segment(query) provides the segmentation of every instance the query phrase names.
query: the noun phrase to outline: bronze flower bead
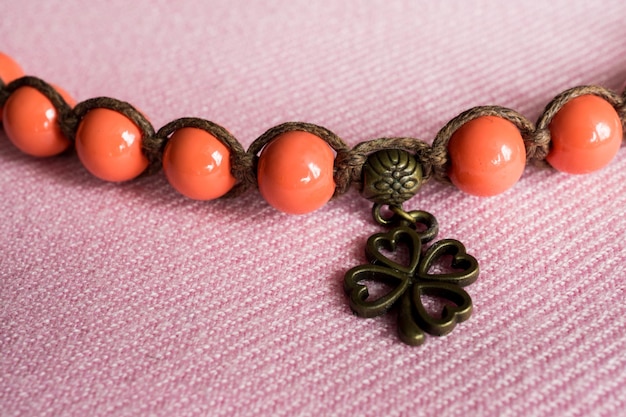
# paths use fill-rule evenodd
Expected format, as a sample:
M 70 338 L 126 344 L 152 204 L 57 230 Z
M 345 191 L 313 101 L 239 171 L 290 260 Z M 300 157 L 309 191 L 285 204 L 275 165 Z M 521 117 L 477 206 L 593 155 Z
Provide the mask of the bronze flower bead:
M 422 181 L 422 170 L 416 159 L 408 152 L 398 149 L 380 150 L 370 155 L 363 167 L 362 174 L 363 187 L 360 193 L 366 198 L 374 202 L 388 205 L 399 206 L 404 202 L 413 197 L 421 185 Z

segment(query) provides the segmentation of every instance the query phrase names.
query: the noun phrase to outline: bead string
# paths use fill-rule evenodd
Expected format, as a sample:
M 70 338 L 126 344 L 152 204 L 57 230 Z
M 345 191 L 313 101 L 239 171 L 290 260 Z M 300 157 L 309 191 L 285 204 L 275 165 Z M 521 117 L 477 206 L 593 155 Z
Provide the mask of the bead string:
M 213 135 L 231 151 L 231 172 L 238 182 L 224 197 L 237 196 L 249 188 L 257 185 L 256 170 L 259 152 L 278 135 L 291 131 L 304 131 L 318 136 L 336 151 L 334 164 L 335 196 L 345 193 L 354 185 L 361 186 L 361 171 L 369 155 L 380 150 L 399 149 L 412 153 L 422 167 L 424 181 L 431 179 L 443 182 L 450 183 L 447 173 L 449 162 L 447 145 L 453 134 L 466 123 L 481 116 L 496 116 L 512 122 L 521 133 L 526 151 L 527 163 L 542 164 L 550 149 L 551 136 L 548 127 L 552 119 L 560 109 L 572 99 L 585 95 L 595 95 L 605 100 L 617 111 L 624 131 L 626 131 L 626 89 L 620 94 L 600 86 L 579 86 L 564 91 L 549 102 L 535 124 L 516 111 L 508 108 L 497 106 L 478 106 L 465 111 L 448 122 L 437 134 L 431 146 L 425 141 L 411 137 L 385 137 L 362 142 L 351 148 L 338 136 L 324 127 L 304 122 L 286 122 L 270 129 L 254 140 L 246 152 L 238 140 L 221 126 L 205 119 L 190 117 L 176 119 L 156 131 L 146 117 L 129 103 L 108 97 L 92 98 L 79 102 L 73 109 L 52 86 L 43 80 L 32 76 L 23 76 L 6 85 L 0 78 L 0 107 L 2 107 L 11 94 L 20 87 L 28 86 L 36 89 L 49 99 L 57 112 L 57 121 L 63 134 L 73 143 L 81 120 L 91 109 L 104 108 L 119 112 L 131 120 L 142 132 L 142 151 L 149 161 L 149 166 L 143 174 L 153 174 L 161 168 L 162 155 L 170 135 L 177 130 L 186 127 L 199 128 Z
M 565 91 L 550 101 L 535 124 L 514 110 L 498 106 L 483 106 L 471 108 L 452 119 L 437 133 L 431 145 L 420 139 L 409 137 L 384 137 L 359 143 L 351 148 L 338 136 L 324 127 L 304 122 L 289 122 L 273 127 L 254 140 L 247 150 L 223 127 L 205 119 L 187 117 L 177 119 L 156 130 L 143 114 L 130 104 L 113 98 L 101 97 L 88 99 L 71 107 L 55 87 L 36 77 L 24 76 L 5 85 L 0 78 L 0 108 L 4 107 L 5 127 L 11 129 L 11 106 L 5 107 L 12 94 L 21 87 L 33 87 L 50 101 L 56 112 L 56 123 L 69 142 L 77 144 L 77 152 L 81 158 L 82 132 L 76 143 L 80 127 L 87 125 L 88 113 L 96 109 L 111 110 L 126 117 L 140 131 L 141 157 L 136 141 L 134 151 L 143 161 L 133 175 L 155 173 L 164 165 L 171 185 L 178 190 L 169 176 L 170 139 L 173 147 L 180 136 L 175 133 L 184 128 L 202 129 L 230 150 L 230 173 L 228 187 L 233 185 L 224 196 L 234 197 L 250 187 L 258 187 L 269 204 L 285 212 L 304 213 L 311 208 L 287 204 L 281 199 L 264 193 L 266 167 L 279 167 L 279 183 L 284 173 L 299 170 L 283 165 L 298 147 L 278 151 L 269 143 L 276 139 L 279 147 L 284 134 L 295 131 L 305 132 L 315 137 L 306 140 L 324 148 L 325 185 L 323 203 L 331 196 L 346 193 L 353 184 L 359 186 L 362 196 L 375 202 L 373 212 L 375 221 L 392 228 L 389 232 L 373 234 L 368 240 L 366 251 L 369 263 L 352 267 L 344 277 L 344 287 L 354 313 L 363 317 L 378 316 L 395 307 L 399 308 L 398 329 L 401 341 L 411 345 L 423 344 L 426 333 L 439 336 L 450 332 L 456 324 L 468 319 L 472 310 L 471 296 L 462 288 L 477 280 L 479 272 L 478 262 L 457 239 L 443 239 L 427 246 L 437 235 L 438 223 L 432 214 L 417 210 L 405 212 L 401 204 L 415 194 L 421 182 L 431 179 L 444 182 L 453 182 L 460 188 L 472 193 L 459 178 L 475 176 L 457 165 L 459 147 L 449 141 L 466 123 L 468 130 L 479 123 L 500 124 L 503 119 L 508 133 L 514 132 L 516 153 L 515 174 L 520 175 L 527 163 L 547 165 L 546 159 L 560 169 L 553 156 L 559 154 L 560 138 L 557 118 L 554 144 L 551 137 L 551 121 L 567 103 L 582 96 L 596 96 L 584 99 L 611 113 L 607 118 L 612 158 L 623 140 L 626 127 L 626 89 L 621 95 L 600 86 L 579 86 Z M 465 135 L 460 132 L 462 154 L 472 155 L 483 139 L 499 138 L 488 127 L 482 132 Z M 433 318 L 422 303 L 422 296 L 440 298 L 449 302 L 438 319 Z M 408 245 L 410 262 L 402 265 L 387 257 L 381 249 L 394 253 L 398 244 Z M 391 292 L 374 299 L 369 296 L 368 281 L 396 285 Z M 571 160 L 596 163 L 593 152 L 584 146 Z M 578 117 L 585 124 L 588 112 L 567 116 L 575 138 L 580 129 L 576 123 Z M 439 272 L 430 268 L 445 257 L 451 271 Z M 482 169 L 491 162 L 481 156 L 470 162 Z M 485 178 L 498 180 L 508 174 L 492 174 L 487 168 Z M 194 165 L 194 154 L 185 154 L 182 164 Z M 380 210 L 383 205 L 389 206 L 393 215 L 385 218 Z M 300 193 L 293 200 L 307 200 L 310 195 Z M 603 132 L 594 131 L 592 138 L 602 140 Z M 622 135 L 611 134 L 621 125 Z M 83 159 L 84 167 L 98 176 Z M 589 142 L 584 127 L 582 137 Z M 282 187 L 292 193 L 294 187 Z M 133 138 L 138 137 L 137 131 L 133 128 Z M 105 122 L 99 129 L 104 130 L 108 126 Z M 334 156 L 324 143 L 335 151 Z M 497 145 L 501 149 L 508 145 Z

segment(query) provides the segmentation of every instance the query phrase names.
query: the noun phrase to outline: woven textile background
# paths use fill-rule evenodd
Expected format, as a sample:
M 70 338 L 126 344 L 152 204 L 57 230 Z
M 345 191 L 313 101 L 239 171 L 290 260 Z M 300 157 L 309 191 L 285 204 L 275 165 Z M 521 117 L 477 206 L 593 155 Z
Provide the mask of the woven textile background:
M 489 198 L 470 197 L 447 185 L 428 182 L 407 207 L 431 211 L 440 221 L 442 237 L 461 239 L 482 264 L 479 281 L 467 288 L 476 306 L 472 318 L 443 338 L 430 337 L 422 347 L 408 347 L 398 340 L 394 314 L 367 320 L 352 315 L 341 286 L 345 270 L 365 261 L 363 249 L 367 236 L 381 229 L 370 218 L 370 204 L 354 190 L 309 215 L 291 216 L 275 212 L 254 190 L 234 200 L 195 203 L 172 190 L 162 173 L 122 184 L 107 184 L 87 174 L 73 154 L 41 160 L 22 155 L 0 132 L 0 416 L 141 416 L 232 415 L 311 416 L 626 416 L 626 150 L 601 172 L 582 176 L 560 174 L 548 169 L 528 168 L 519 183 L 504 194 Z M 0 50 L 14 57 L 26 71 L 64 88 L 78 100 L 107 95 L 135 104 L 157 128 L 179 116 L 199 116 L 222 124 L 246 146 L 267 129 L 285 121 L 303 120 L 330 128 L 350 145 L 381 136 L 414 136 L 430 142 L 445 122 L 467 108 L 490 103 L 510 107 L 535 120 L 549 100 L 564 89 L 581 84 L 599 84 L 618 90 L 626 79 L 626 3 L 622 1 L 300 1 L 55 1 L 4 0 L 0 5 Z

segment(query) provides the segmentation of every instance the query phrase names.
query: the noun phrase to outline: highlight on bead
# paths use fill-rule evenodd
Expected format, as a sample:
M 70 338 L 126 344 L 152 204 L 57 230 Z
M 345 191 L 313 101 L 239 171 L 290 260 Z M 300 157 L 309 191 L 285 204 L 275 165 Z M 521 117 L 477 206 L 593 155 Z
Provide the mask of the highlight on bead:
M 57 111 L 51 101 L 42 93 L 33 87 L 24 86 L 15 90 L 9 97 L 5 103 L 2 111 L 4 128 L 8 138 L 18 149 L 29 155 L 39 157 L 47 157 L 56 155 L 63 152 L 71 146 L 71 142 L 65 136 L 59 127 Z M 71 107 L 75 104 L 74 100 L 61 88 L 54 86 L 56 90 Z
M 105 108 L 97 108 L 89 111 L 80 122 L 77 130 L 75 146 L 79 158 L 84 167 L 93 175 L 105 181 L 118 182 L 130 180 L 138 176 L 148 167 L 149 161 L 142 151 L 142 134 L 140 129 L 126 116 L 116 111 Z
M 331 147 L 319 137 L 311 133 L 302 131 L 289 131 L 279 135 L 264 147 L 259 158 L 257 174 L 259 191 L 265 200 L 276 209 L 291 214 L 303 214 L 311 212 L 321 207 L 328 202 L 335 192 L 335 184 L 333 176 L 334 153 Z
M 547 162 L 557 170 L 572 174 L 582 174 L 596 171 L 608 165 L 618 152 L 621 145 L 623 135 L 622 123 L 618 114 L 611 104 L 601 97 L 588 94 L 571 99 L 556 113 L 550 123 L 549 128 L 551 136 L 551 148 L 546 158 Z
M 169 183 L 180 193 L 190 198 L 198 200 L 209 200 L 218 198 L 230 191 L 237 181 L 231 173 L 231 151 L 213 135 L 199 128 L 185 127 L 174 132 L 167 143 L 163 155 L 163 169 Z
M 492 196 L 504 192 L 515 184 L 522 175 L 526 162 L 526 152 L 523 139 L 518 128 L 511 122 L 503 118 L 494 116 L 481 116 L 467 122 L 454 132 L 448 144 L 449 162 L 448 175 L 453 184 L 466 193 L 478 196 Z

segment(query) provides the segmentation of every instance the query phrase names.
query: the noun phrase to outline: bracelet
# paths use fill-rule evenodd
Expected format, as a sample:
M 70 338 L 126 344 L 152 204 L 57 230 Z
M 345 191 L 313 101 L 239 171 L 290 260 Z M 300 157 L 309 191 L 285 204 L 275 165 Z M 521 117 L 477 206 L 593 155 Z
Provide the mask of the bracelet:
M 128 103 L 106 97 L 88 99 L 77 104 L 62 89 L 35 77 L 27 76 L 11 58 L 0 53 L 0 121 L 9 140 L 24 153 L 39 157 L 53 156 L 65 152 L 73 146 L 83 166 L 96 177 L 112 182 L 125 181 L 163 169 L 170 184 L 184 196 L 201 200 L 236 196 L 256 186 L 265 200 L 279 210 L 293 214 L 310 213 L 356 185 L 362 196 L 374 202 L 373 219 L 390 230 L 369 236 L 365 250 L 368 263 L 356 266 L 345 274 L 344 287 L 353 312 L 362 317 L 376 317 L 394 308 L 398 310 L 398 328 L 400 339 L 407 344 L 420 345 L 427 334 L 443 336 L 472 314 L 472 300 L 464 288 L 477 280 L 479 273 L 478 263 L 461 242 L 451 239 L 437 240 L 438 224 L 434 216 L 422 210 L 406 211 L 402 205 L 415 195 L 423 183 L 431 179 L 450 183 L 470 195 L 489 196 L 504 192 L 519 180 L 527 164 L 550 166 L 562 172 L 579 174 L 596 171 L 609 164 L 620 148 L 626 123 L 626 92 L 620 94 L 600 86 L 574 87 L 556 96 L 546 107 L 535 124 L 513 110 L 497 106 L 483 106 L 469 109 L 451 120 L 438 132 L 431 144 L 411 137 L 386 137 L 360 143 L 351 148 L 336 135 L 324 127 L 302 122 L 288 122 L 272 128 L 252 142 L 247 151 L 224 127 L 198 117 L 177 119 L 156 130 L 142 113 Z M 441 298 L 447 303 L 435 313 L 421 302 L 423 297 Z M 382 285 L 388 289 L 382 294 L 375 290 Z

